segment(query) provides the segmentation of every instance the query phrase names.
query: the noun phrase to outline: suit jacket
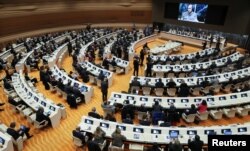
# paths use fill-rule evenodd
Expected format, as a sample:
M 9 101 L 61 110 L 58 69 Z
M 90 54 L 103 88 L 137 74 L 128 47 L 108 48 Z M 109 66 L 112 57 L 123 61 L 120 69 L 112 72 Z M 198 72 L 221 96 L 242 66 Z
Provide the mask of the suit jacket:
M 88 116 L 99 119 L 102 117 L 97 113 L 93 112 L 89 112 L 88 115 Z
M 200 141 L 191 141 L 189 138 L 188 143 L 188 145 L 191 150 L 192 151 L 202 151 L 202 146 L 204 145 L 203 141 L 198 140 Z
M 88 145 L 88 150 L 91 151 L 101 151 L 100 147 L 99 147 L 98 143 L 94 142 L 95 141 L 92 141 L 88 142 L 88 143 L 87 147 Z
M 7 131 L 8 134 L 11 135 L 16 141 L 19 137 L 21 135 L 17 132 L 19 131 L 14 130 L 16 129 L 8 128 Z
M 158 82 L 160 81 L 156 82 L 155 87 L 158 88 L 163 88 L 164 87 L 164 83 L 162 82 Z
M 113 141 L 112 142 L 112 146 L 122 147 L 121 146 L 123 145 L 123 141 L 127 140 L 126 139 L 126 137 L 122 135 L 120 135 L 113 133 L 112 135 Z
M 49 118 L 43 114 L 44 113 L 38 112 L 36 114 L 36 121 L 41 122 L 44 120 L 47 120 Z
M 107 92 L 108 90 L 108 82 L 102 81 L 101 86 L 101 91 L 103 92 Z
M 80 132 L 75 130 L 72 131 L 73 136 L 78 138 L 82 140 L 84 144 L 85 139 L 85 136 Z

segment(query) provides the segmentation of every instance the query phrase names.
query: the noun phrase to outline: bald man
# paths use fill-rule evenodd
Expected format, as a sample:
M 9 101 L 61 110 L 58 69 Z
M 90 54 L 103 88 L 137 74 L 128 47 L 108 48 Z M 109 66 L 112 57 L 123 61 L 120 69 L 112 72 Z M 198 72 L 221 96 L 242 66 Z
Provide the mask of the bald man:
M 197 15 L 194 11 L 193 13 L 193 5 L 189 4 L 188 6 L 188 10 L 187 11 L 182 13 L 181 20 L 185 21 L 198 22 Z

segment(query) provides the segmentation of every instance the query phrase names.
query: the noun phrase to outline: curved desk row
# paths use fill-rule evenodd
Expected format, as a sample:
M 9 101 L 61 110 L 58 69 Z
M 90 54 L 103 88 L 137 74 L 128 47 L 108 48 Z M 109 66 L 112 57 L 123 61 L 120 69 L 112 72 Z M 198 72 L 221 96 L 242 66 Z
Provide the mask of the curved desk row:
M 155 54 L 159 54 L 157 55 L 165 53 L 169 54 L 171 53 L 173 49 L 180 49 L 182 44 L 178 42 L 171 42 L 169 41 L 164 44 L 151 49 L 150 48 L 150 53 Z
M 13 59 L 9 57 L 13 54 L 11 54 L 11 50 L 9 48 L 8 50 L 4 50 L 0 55 L 0 59 L 1 58 L 4 60 L 10 60 Z M 26 50 L 25 45 L 24 47 L 24 43 L 20 43 L 20 44 L 13 46 L 13 49 L 16 50 L 14 51 L 18 53 Z M 29 41 L 28 39 L 27 41 Z
M 173 80 L 176 84 L 176 86 L 180 86 L 180 85 L 183 81 L 189 86 L 196 86 L 198 85 L 207 78 L 208 78 L 208 81 L 217 81 L 220 83 L 228 82 L 231 77 L 233 80 L 238 79 L 242 79 L 250 76 L 250 67 L 246 67 L 248 68 L 245 68 L 231 72 L 227 72 L 220 74 L 207 76 L 193 77 L 177 78 L 173 78 Z M 130 81 L 130 85 L 131 83 L 136 77 L 139 82 L 140 82 L 142 86 L 146 84 L 147 81 L 149 84 L 149 86 L 154 87 L 156 82 L 158 82 L 159 78 L 145 77 L 138 77 L 132 76 Z M 161 78 L 165 86 L 167 85 L 171 78 Z
M 85 62 L 80 63 L 81 67 L 85 68 L 84 67 L 87 69 L 88 73 L 89 72 L 96 77 L 98 77 L 101 71 L 103 72 L 104 76 L 108 79 L 108 83 L 109 87 L 111 87 L 113 80 L 113 72 L 110 71 L 99 67 L 87 61 Z
M 198 38 L 191 36 L 175 33 L 172 33 L 163 31 L 159 34 L 160 37 L 165 38 L 171 40 L 181 41 L 185 43 L 186 44 L 192 45 L 200 47 L 203 45 L 204 41 L 210 42 L 210 40 L 199 38 Z M 217 40 L 215 39 L 213 39 L 212 47 L 216 47 L 216 44 Z M 220 48 L 223 49 L 224 47 L 224 45 L 221 40 L 220 44 Z
M 63 108 L 54 104 L 54 102 L 50 100 L 45 98 L 42 94 L 38 94 L 38 91 L 33 87 L 31 87 L 31 84 L 27 83 L 24 76 L 22 75 L 22 71 L 20 71 L 19 74 L 14 74 L 12 77 L 12 83 L 15 90 L 15 91 L 22 100 L 31 108 L 35 111 L 37 111 L 39 107 L 43 107 L 44 109 L 44 114 L 48 116 L 50 116 L 49 117 L 51 121 L 52 127 L 55 127 L 59 125 L 60 121 L 60 119 L 66 117 L 66 113 L 65 108 Z
M 149 126 L 145 126 L 128 124 L 113 122 L 108 121 L 100 119 L 96 119 L 91 117 L 87 117 L 83 116 L 79 125 L 82 131 L 85 131 L 94 134 L 96 127 L 100 126 L 102 130 L 104 130 L 106 134 L 106 137 L 111 138 L 113 133 L 117 127 L 121 129 L 122 134 L 126 137 L 128 141 L 140 143 L 147 143 L 151 144 L 155 143 L 160 144 L 168 144 L 174 138 L 178 138 L 181 144 L 187 144 L 190 137 L 194 137 L 196 134 L 199 135 L 201 140 L 206 144 L 208 143 L 208 135 L 214 133 L 218 135 L 229 135 L 234 134 L 241 135 L 250 134 L 250 123 L 239 125 L 216 126 L 206 127 L 167 127 Z
M 237 62 L 239 59 L 240 58 L 244 56 L 238 52 L 237 52 L 233 54 L 232 54 L 229 56 L 228 56 L 214 60 L 212 60 L 205 62 L 198 63 L 192 64 L 173 65 L 162 65 L 156 64 L 158 65 L 153 65 L 152 70 L 154 72 L 167 72 L 171 71 L 178 72 L 184 71 L 185 72 L 189 72 L 193 70 L 193 69 L 197 70 L 202 69 L 208 69 L 214 62 L 216 65 L 216 67 L 218 67 L 226 65 L 228 60 L 230 59 L 233 62 Z M 146 68 L 145 69 L 146 71 Z
M 115 61 L 118 67 L 123 68 L 125 70 L 125 74 L 128 73 L 129 67 L 129 61 L 124 60 L 113 55 L 112 56 L 109 60 L 111 62 L 114 58 L 115 60 Z M 105 58 L 105 56 L 110 56 L 111 54 L 111 49 L 115 41 L 112 41 L 112 42 L 106 45 L 104 49 L 104 53 L 103 55 L 104 57 L 102 58 Z
M 175 58 L 179 58 L 180 60 L 189 59 L 189 60 L 193 59 L 196 55 L 196 53 L 199 53 L 200 57 L 207 56 L 208 56 L 212 55 L 215 51 L 215 49 L 211 48 L 207 48 L 209 49 L 205 49 L 194 53 L 183 54 L 179 55 L 168 55 L 154 56 L 150 56 L 153 61 L 161 60 L 162 61 L 166 61 L 167 57 L 168 58 L 173 61 Z
M 85 101 L 86 103 L 90 101 L 92 96 L 93 96 L 94 91 L 93 87 L 86 85 L 80 82 L 69 77 L 68 74 L 62 71 L 55 65 L 51 70 L 53 74 L 54 75 L 56 80 L 59 80 L 60 77 L 63 81 L 63 84 L 68 84 L 66 83 L 71 82 L 71 86 L 78 87 L 82 94 L 83 93 L 85 96 Z
M 148 96 L 136 95 L 120 93 L 112 92 L 112 93 L 109 99 L 111 105 L 112 104 L 113 105 L 117 103 L 118 104 L 124 104 L 124 100 L 129 100 L 130 104 L 131 104 L 137 107 L 141 107 L 142 104 L 144 104 L 146 108 L 152 108 L 153 105 L 157 100 L 161 106 L 166 109 L 170 108 L 171 103 L 175 103 L 174 104 L 177 109 L 187 109 L 191 107 L 191 104 L 199 105 L 202 101 L 202 100 L 206 100 L 207 102 L 208 108 L 214 108 L 223 107 L 236 106 L 244 104 L 249 104 L 250 102 L 249 98 L 250 96 L 250 91 L 246 91 L 246 92 L 235 93 L 229 94 L 212 96 L 198 97 L 164 97 Z

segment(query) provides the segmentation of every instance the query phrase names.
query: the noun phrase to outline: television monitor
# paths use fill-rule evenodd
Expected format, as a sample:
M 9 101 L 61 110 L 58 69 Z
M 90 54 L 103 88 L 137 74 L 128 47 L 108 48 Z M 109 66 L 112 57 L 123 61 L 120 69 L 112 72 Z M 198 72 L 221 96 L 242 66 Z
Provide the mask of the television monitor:
M 87 92 L 87 87 L 83 86 L 80 88 L 81 93 L 82 92 Z
M 140 133 L 144 133 L 144 129 L 142 128 L 135 128 L 137 127 L 133 128 L 133 132 Z
M 46 107 L 46 102 L 42 101 L 41 100 L 41 104 L 45 107 Z
M 198 98 L 194 99 L 194 102 L 201 102 L 202 99 Z
M 242 128 L 238 128 L 238 132 L 247 132 L 247 127 L 240 127 Z
M 154 102 L 161 102 L 163 100 L 159 98 L 154 98 Z
M 104 128 L 109 128 L 109 124 L 107 123 L 102 123 L 101 121 L 100 126 Z
M 187 135 L 196 135 L 197 133 L 197 131 L 195 130 L 188 130 L 187 133 Z
M 187 99 L 181 99 L 181 102 L 184 103 L 188 103 L 190 101 Z
M 224 96 L 220 96 L 222 97 L 219 97 L 220 102 L 222 100 L 226 100 L 226 97 Z
M 170 138 L 177 138 L 179 134 L 179 131 L 177 130 L 170 130 L 169 132 Z
M 117 98 L 121 98 L 121 95 L 119 94 L 114 94 L 114 97 Z
M 178 20 L 191 22 L 204 23 L 205 23 L 206 19 L 206 17 L 208 6 L 207 4 L 201 4 L 185 3 L 180 3 L 179 6 L 179 11 Z
M 79 87 L 79 83 L 74 83 L 74 87 Z
M 237 99 L 237 95 L 231 95 L 230 98 L 233 99 Z
M 157 69 L 162 69 L 162 66 L 157 66 Z
M 120 129 L 122 131 L 126 131 L 126 126 L 119 125 L 115 126 Z
M 39 98 L 35 96 L 34 99 L 37 103 L 39 100 Z
M 148 98 L 141 97 L 140 100 L 140 101 L 144 101 L 147 102 L 148 100 Z
M 207 102 L 214 102 L 214 98 L 207 98 Z
M 85 123 L 88 124 L 94 125 L 93 124 L 93 120 L 85 119 Z
M 232 135 L 232 133 L 231 129 L 222 129 L 222 134 L 227 135 Z
M 151 129 L 151 133 L 154 134 L 161 134 L 161 130 L 157 129 Z
M 206 130 L 205 129 L 204 134 L 208 135 L 215 134 L 215 131 L 213 130 Z
M 248 94 L 247 93 L 243 93 L 242 92 L 241 97 L 248 97 Z
M 132 96 L 127 96 L 127 99 L 130 100 L 134 100 L 134 97 Z
M 0 144 L 4 145 L 5 141 L 5 138 L 4 140 L 1 136 L 0 139 Z
M 53 111 L 57 110 L 56 109 L 54 106 L 50 106 L 49 109 Z
M 181 79 L 177 79 L 177 82 L 182 83 L 183 80 Z
M 167 99 L 167 102 L 170 103 L 175 103 L 175 99 Z

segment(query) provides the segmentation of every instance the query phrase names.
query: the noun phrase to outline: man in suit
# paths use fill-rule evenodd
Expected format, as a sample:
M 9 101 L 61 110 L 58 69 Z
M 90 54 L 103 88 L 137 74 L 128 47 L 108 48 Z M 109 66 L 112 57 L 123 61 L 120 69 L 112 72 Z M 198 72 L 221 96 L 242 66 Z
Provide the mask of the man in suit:
M 114 105 L 110 105 L 110 102 L 108 101 L 104 101 L 101 105 L 101 106 L 103 109 L 112 111 L 112 113 L 115 113 L 115 106 Z
M 82 142 L 82 144 L 85 144 L 85 135 L 80 131 L 80 127 L 77 127 L 76 129 L 72 131 L 72 135 L 77 138 L 79 138 Z
M 138 76 L 139 68 L 139 61 L 137 57 L 135 57 L 133 62 L 134 70 L 133 74 L 134 76 Z
M 20 129 L 19 130 L 15 130 L 16 124 L 17 123 L 13 122 L 9 125 L 11 126 L 7 129 L 7 133 L 10 135 L 16 140 L 21 136 L 22 137 L 24 137 L 24 133 L 26 135 L 28 139 L 32 137 L 33 136 L 29 134 L 29 132 L 30 128 L 24 126 Z
M 39 107 L 36 113 L 36 121 L 42 124 L 41 122 L 44 121 L 43 124 L 45 121 L 49 121 L 47 122 L 50 123 L 50 118 L 49 117 L 44 115 L 44 108 L 43 107 Z
M 148 60 L 147 64 L 146 75 L 146 77 L 152 77 L 152 69 L 153 65 L 150 60 L 149 62 Z
M 91 112 L 88 113 L 88 116 L 99 119 L 103 117 L 96 112 L 96 108 L 94 107 L 93 107 Z
M 141 49 L 140 54 L 140 65 L 143 66 L 143 64 L 145 53 L 144 49 Z
M 189 139 L 188 141 L 188 145 L 191 150 L 192 151 L 202 151 L 202 146 L 204 145 L 203 141 L 201 141 L 199 136 L 197 134 L 194 139 L 194 140 Z
M 85 103 L 85 95 L 82 93 L 81 92 L 79 89 L 79 87 L 74 87 L 73 86 L 72 91 L 76 98 L 80 97 L 81 98 L 81 102 Z M 78 103 L 78 102 L 77 101 L 77 103 Z
M 106 77 L 104 80 L 104 81 L 101 82 L 101 87 L 102 97 L 103 101 L 107 101 L 108 89 L 108 81 Z
M 103 61 L 102 66 L 104 66 L 104 68 L 108 70 L 109 68 L 109 63 L 111 63 L 107 60 L 106 56 Z
M 171 80 L 167 83 L 167 87 L 170 88 L 175 88 L 176 86 L 176 84 L 173 79 L 169 79 Z
M 105 76 L 103 73 L 103 71 L 101 70 L 97 78 L 98 79 L 102 81 L 104 80 Z
M 141 85 L 139 81 L 137 79 L 139 78 L 135 77 L 132 81 L 130 85 L 131 87 L 135 86 L 139 86 L 140 88 Z
M 155 84 L 155 88 L 163 88 L 164 87 L 164 83 L 163 83 L 161 78 L 159 78 L 159 79 Z
M 130 116 L 130 118 L 134 119 L 134 106 L 133 105 L 129 103 L 129 100 L 125 100 L 124 105 L 121 112 L 122 119 L 125 119 L 127 116 L 128 113 Z
M 75 108 L 76 109 L 77 108 L 77 104 L 75 95 L 71 93 L 68 93 L 67 96 L 67 102 L 70 106 L 70 108 Z
M 73 92 L 73 88 L 71 87 L 71 83 L 69 81 L 68 83 L 65 87 L 64 85 L 64 92 L 68 94 Z

